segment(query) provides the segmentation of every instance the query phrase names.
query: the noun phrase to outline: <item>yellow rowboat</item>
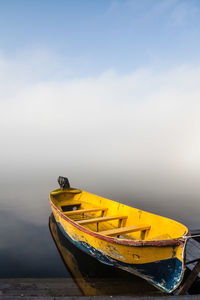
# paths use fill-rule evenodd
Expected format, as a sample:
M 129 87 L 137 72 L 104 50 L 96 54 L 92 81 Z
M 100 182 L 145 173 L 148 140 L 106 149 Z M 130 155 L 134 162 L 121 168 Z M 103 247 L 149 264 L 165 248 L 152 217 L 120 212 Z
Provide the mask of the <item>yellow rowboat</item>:
M 80 249 L 96 258 L 103 263 L 120 268 L 137 275 L 145 279 L 165 292 L 170 293 L 178 287 L 182 280 L 185 269 L 185 247 L 187 239 L 188 231 L 187 227 L 173 220 L 134 208 L 75 188 L 71 188 L 67 178 L 59 177 L 58 180 L 61 188 L 55 190 L 50 193 L 50 202 L 53 214 L 58 225 L 64 236 Z

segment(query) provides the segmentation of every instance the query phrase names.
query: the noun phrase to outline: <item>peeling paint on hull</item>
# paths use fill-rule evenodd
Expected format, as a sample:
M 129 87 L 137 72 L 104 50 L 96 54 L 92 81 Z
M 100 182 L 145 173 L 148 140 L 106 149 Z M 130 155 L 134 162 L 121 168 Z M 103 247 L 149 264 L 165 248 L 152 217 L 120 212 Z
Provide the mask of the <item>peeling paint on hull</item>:
M 145 279 L 155 286 L 168 293 L 172 292 L 180 284 L 183 274 L 183 262 L 178 259 L 177 257 L 158 261 L 149 263 L 141 264 L 133 264 L 127 263 L 120 261 L 116 258 L 110 257 L 109 255 L 105 254 L 93 247 L 85 241 L 79 241 L 76 237 L 72 238 L 69 236 L 61 224 L 58 221 L 57 223 L 60 229 L 64 236 L 80 249 L 98 260 L 103 263 L 108 265 L 117 267 L 139 276 Z

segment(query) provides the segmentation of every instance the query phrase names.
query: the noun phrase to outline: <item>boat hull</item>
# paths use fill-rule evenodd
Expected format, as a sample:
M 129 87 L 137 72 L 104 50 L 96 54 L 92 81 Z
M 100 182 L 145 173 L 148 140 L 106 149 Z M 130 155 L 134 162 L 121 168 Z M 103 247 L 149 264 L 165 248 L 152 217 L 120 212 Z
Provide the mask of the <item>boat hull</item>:
M 110 237 L 100 237 L 98 234 L 87 231 L 82 227 L 75 224 L 70 220 L 62 215 L 52 203 L 51 204 L 53 213 L 56 221 L 60 229 L 64 236 L 80 249 L 98 260 L 102 263 L 120 268 L 137 275 L 145 279 L 155 286 L 165 292 L 170 293 L 178 287 L 183 277 L 184 271 L 184 265 L 185 243 L 182 241 L 176 241 L 166 244 L 162 243 L 160 244 L 150 243 L 145 245 L 138 242 L 123 243 L 123 240 L 118 242 L 114 239 Z

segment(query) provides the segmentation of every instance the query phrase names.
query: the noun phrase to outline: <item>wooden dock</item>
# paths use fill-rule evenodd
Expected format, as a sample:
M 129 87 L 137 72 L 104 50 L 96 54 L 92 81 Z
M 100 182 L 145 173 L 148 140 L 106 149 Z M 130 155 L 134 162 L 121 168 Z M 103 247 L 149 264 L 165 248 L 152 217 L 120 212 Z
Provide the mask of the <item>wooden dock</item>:
M 189 298 L 192 300 L 200 299 L 200 295 L 196 295 L 172 296 L 165 295 L 149 296 L 117 296 L 113 295 L 101 296 L 83 296 L 80 291 L 75 284 L 72 279 L 60 278 L 45 278 L 39 279 L 31 278 L 27 279 L 19 278 L 14 279 L 0 279 L 0 300 L 153 300 L 166 299 L 166 300 L 175 299 L 185 300 Z
M 63 278 L 54 278 L 50 279 L 48 278 L 38 279 L 30 278 L 28 279 L 0 279 L 0 300 L 157 300 L 162 299 L 168 300 L 173 299 L 188 300 L 186 299 L 195 300 L 200 299 L 200 295 L 191 295 L 171 296 L 165 295 L 167 296 L 133 296 L 114 296 L 110 295 L 104 296 L 86 296 L 80 295 L 78 291 L 70 280 Z
M 194 238 L 190 238 L 187 243 L 186 250 L 186 266 L 188 271 L 188 276 L 186 277 L 178 291 L 177 290 L 176 295 L 185 295 L 183 294 L 189 293 L 188 292 L 192 286 L 194 284 L 195 280 L 200 279 L 200 243 Z M 194 232 L 193 235 L 199 235 L 199 230 L 198 232 Z M 198 291 L 200 295 L 200 284 L 199 286 L 199 290 Z
M 189 240 L 187 244 L 186 255 L 186 263 L 199 259 L 200 259 L 200 243 L 194 239 L 193 238 Z M 187 264 L 187 269 L 188 267 L 191 271 L 193 269 L 196 264 L 197 263 L 193 262 L 189 264 Z

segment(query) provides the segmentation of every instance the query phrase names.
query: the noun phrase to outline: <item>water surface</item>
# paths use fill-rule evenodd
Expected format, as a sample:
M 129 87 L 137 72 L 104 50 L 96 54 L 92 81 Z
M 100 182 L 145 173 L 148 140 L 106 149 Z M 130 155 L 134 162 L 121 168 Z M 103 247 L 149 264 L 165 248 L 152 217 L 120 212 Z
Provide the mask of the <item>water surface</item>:
M 48 200 L 48 192 L 58 187 L 57 180 L 57 176 L 52 172 L 42 176 L 42 173 L 36 176 L 32 174 L 23 174 L 20 176 L 10 175 L 4 176 L 1 183 L 0 214 L 1 225 L 0 228 L 0 237 L 1 241 L 0 248 L 0 277 L 63 277 L 70 276 L 61 259 L 50 234 L 48 226 L 49 216 L 51 212 Z M 86 190 L 105 197 L 155 213 L 172 218 L 183 223 L 193 229 L 200 228 L 199 214 L 200 202 L 197 196 L 199 194 L 190 191 L 181 193 L 181 188 L 179 194 L 171 191 L 166 192 L 167 188 L 163 188 L 163 192 L 161 196 L 162 187 L 157 190 L 152 190 L 146 185 L 143 190 L 135 184 L 120 177 L 120 174 L 114 176 L 109 179 L 99 175 L 85 176 L 81 173 L 76 177 L 72 172 L 72 186 Z

